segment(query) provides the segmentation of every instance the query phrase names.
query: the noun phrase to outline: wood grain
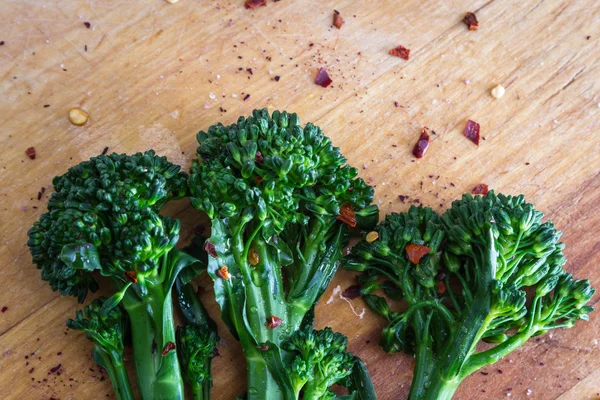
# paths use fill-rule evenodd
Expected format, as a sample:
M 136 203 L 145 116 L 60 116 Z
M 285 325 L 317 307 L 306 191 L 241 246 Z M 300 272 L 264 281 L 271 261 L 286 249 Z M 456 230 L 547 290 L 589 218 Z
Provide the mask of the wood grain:
M 79 334 L 67 330 L 63 322 L 79 308 L 73 299 L 58 297 L 38 276 L 25 245 L 27 229 L 44 210 L 53 176 L 109 147 L 109 151 L 132 152 L 154 148 L 188 169 L 196 146 L 194 133 L 218 121 L 228 123 L 256 108 L 285 109 L 299 113 L 302 120 L 318 123 L 376 189 L 376 198 L 383 212 L 404 210 L 415 200 L 440 210 L 482 181 L 505 193 L 523 193 L 563 230 L 569 271 L 577 277 L 589 277 L 595 287 L 600 287 L 598 226 L 600 193 L 599 96 L 600 66 L 600 3 L 593 0 L 565 1 L 454 1 L 382 0 L 375 2 L 286 0 L 251 11 L 243 9 L 243 0 L 221 1 L 182 0 L 175 5 L 159 0 L 7 0 L 0 7 L 0 113 L 0 307 L 8 307 L 0 316 L 0 394 L 6 399 L 82 399 L 112 396 L 109 382 L 102 378 L 90 357 L 91 345 Z M 495 365 L 466 379 L 455 398 L 564 399 L 600 398 L 600 325 L 594 312 L 589 322 L 535 339 Z M 383 322 L 366 312 L 360 299 L 347 303 L 338 292 L 353 283 L 353 274 L 341 271 L 317 307 L 318 326 L 329 325 L 349 336 L 351 349 L 367 361 L 381 400 L 406 398 L 410 384 L 412 359 L 404 354 L 388 356 L 376 345 Z M 238 344 L 221 325 L 220 355 L 214 362 L 214 399 L 231 399 L 245 389 L 244 366 Z M 426 157 L 417 161 L 409 154 L 423 125 L 436 131 Z M 184 222 L 184 241 L 200 218 L 184 200 L 168 208 Z M 484 139 L 478 148 L 461 135 L 467 118 L 480 122 Z M 90 113 L 89 123 L 77 128 L 67 121 L 68 109 L 78 106 Z M 214 317 L 219 314 L 207 279 L 201 279 L 202 297 Z M 334 82 L 327 90 L 312 83 L 318 68 L 325 66 Z M 466 11 L 477 12 L 480 30 L 470 33 L 460 21 Z M 409 62 L 388 56 L 387 50 L 400 44 L 412 49 Z M 334 7 L 347 21 L 341 30 L 330 27 Z M 502 99 L 493 99 L 488 90 L 500 83 L 508 90 Z M 34 145 L 37 158 L 31 161 L 23 152 Z M 40 202 L 36 196 L 43 186 L 46 190 Z M 397 195 L 409 196 L 403 203 Z

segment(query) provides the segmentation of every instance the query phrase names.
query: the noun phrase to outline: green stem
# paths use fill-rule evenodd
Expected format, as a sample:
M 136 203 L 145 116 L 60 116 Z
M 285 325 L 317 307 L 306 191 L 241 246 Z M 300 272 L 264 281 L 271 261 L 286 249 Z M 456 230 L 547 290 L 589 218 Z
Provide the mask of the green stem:
M 157 352 L 155 359 L 158 364 L 153 390 L 154 399 L 176 400 L 180 399 L 184 399 L 184 387 L 177 355 L 176 349 L 171 350 L 162 356 L 162 351 L 171 343 L 176 344 L 176 338 L 173 314 L 173 303 L 171 299 L 171 290 L 165 293 L 161 285 L 148 285 L 148 299 L 152 312 L 153 321 L 156 327 L 156 336 Z
M 128 290 L 123 298 L 122 303 L 128 314 L 130 322 L 135 366 L 137 376 L 138 390 L 142 399 L 147 400 L 153 399 L 153 394 L 152 389 L 156 373 L 154 362 L 154 356 L 153 352 L 155 335 L 154 336 L 155 328 L 146 304 L 141 301 L 131 290 Z
M 514 335 L 504 342 L 488 350 L 472 355 L 461 371 L 461 379 L 462 379 L 486 365 L 489 365 L 495 363 L 508 354 L 523 345 L 538 329 L 531 329 Z
M 425 392 L 430 381 L 431 372 L 434 366 L 431 344 L 429 333 L 429 326 L 432 314 L 431 312 L 426 320 L 423 332 L 419 331 L 416 338 L 417 342 L 416 347 L 416 361 L 409 395 L 409 399 L 420 399 Z M 422 317 L 419 311 L 417 316 L 415 315 L 415 322 L 417 322 L 417 326 L 422 326 Z
M 446 380 L 434 378 L 432 380 L 432 384 L 425 394 L 422 400 L 451 400 L 460 383 L 460 380 L 456 378 L 451 380 Z
M 192 399 L 197 400 L 207 400 L 210 398 L 204 396 L 204 389 L 202 384 L 195 382 L 194 382 L 190 384 L 190 386 L 192 394 Z
M 122 355 L 118 353 L 107 353 L 97 346 L 94 346 L 93 353 L 93 357 L 96 363 L 104 368 L 107 372 L 111 381 L 117 400 L 135 400 L 131 387 Z
M 247 400 L 284 400 L 283 395 L 277 383 L 270 373 L 266 362 L 264 358 L 256 348 L 255 345 L 242 343 L 246 358 L 247 364 L 248 387 L 247 396 Z

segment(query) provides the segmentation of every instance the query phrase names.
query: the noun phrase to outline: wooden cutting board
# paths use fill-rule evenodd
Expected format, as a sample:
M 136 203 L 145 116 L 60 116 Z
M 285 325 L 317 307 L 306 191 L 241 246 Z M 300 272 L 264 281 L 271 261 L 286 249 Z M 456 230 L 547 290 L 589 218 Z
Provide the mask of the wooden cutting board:
M 376 186 L 376 200 L 383 212 L 406 210 L 414 202 L 445 210 L 450 202 L 482 182 L 503 193 L 524 194 L 563 230 L 569 269 L 577 278 L 589 277 L 599 289 L 600 111 L 600 2 L 592 0 L 564 1 L 471 0 L 435 1 L 333 1 L 285 0 L 251 11 L 243 7 L 244 0 L 217 1 L 183 0 L 174 5 L 161 0 L 8 0 L 0 5 L 0 230 L 0 397 L 7 399 L 95 399 L 114 396 L 109 383 L 90 359 L 91 345 L 81 334 L 69 331 L 63 323 L 79 309 L 74 299 L 58 297 L 40 277 L 25 246 L 27 229 L 39 217 L 52 190 L 51 177 L 102 151 L 133 152 L 153 148 L 188 169 L 196 147 L 195 132 L 219 121 L 230 123 L 255 108 L 285 109 L 321 126 L 367 181 Z M 455 399 L 596 399 L 600 397 L 600 314 L 593 313 L 589 322 L 534 339 L 497 364 L 467 378 Z M 346 301 L 339 292 L 353 283 L 353 274 L 341 271 L 317 307 L 317 326 L 329 325 L 349 336 L 351 349 L 367 362 L 381 400 L 402 399 L 408 394 L 413 360 L 404 354 L 387 355 L 376 345 L 383 322 L 366 311 L 362 300 Z M 213 399 L 231 399 L 245 390 L 244 364 L 238 344 L 221 325 L 220 357 L 215 358 Z M 200 216 L 184 201 L 169 206 L 169 212 L 184 220 L 183 240 L 188 240 Z M 436 131 L 426 156 L 418 161 L 410 153 L 424 125 Z M 480 122 L 483 139 L 478 148 L 461 134 L 468 118 Z M 91 115 L 84 127 L 71 126 L 66 116 L 72 107 L 81 107 Z M 207 278 L 198 281 L 213 317 L 219 316 Z M 475 11 L 480 22 L 479 31 L 469 31 L 461 21 L 465 11 Z M 334 83 L 326 89 L 313 83 L 320 67 L 327 68 Z M 400 44 L 412 49 L 409 62 L 389 55 L 388 50 Z M 331 26 L 334 8 L 347 20 L 341 31 Z M 503 98 L 493 99 L 489 90 L 499 83 L 507 89 Z M 28 147 L 36 148 L 35 161 L 25 155 Z

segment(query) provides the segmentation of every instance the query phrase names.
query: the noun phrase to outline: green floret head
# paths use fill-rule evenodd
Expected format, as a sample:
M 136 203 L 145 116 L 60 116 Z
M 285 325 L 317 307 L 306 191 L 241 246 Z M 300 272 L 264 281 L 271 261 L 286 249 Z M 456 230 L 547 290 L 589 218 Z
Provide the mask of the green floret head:
M 101 312 L 103 305 L 108 299 L 101 297 L 96 299 L 90 304 L 86 306 L 83 311 L 77 310 L 75 319 L 68 319 L 66 324 L 70 329 L 77 330 L 84 332 L 86 337 L 106 353 L 115 353 L 122 354 L 124 347 L 124 341 L 128 328 L 128 322 L 127 315 L 120 306 L 115 307 L 106 313 Z
M 389 215 L 375 230 L 377 234 L 355 246 L 345 263 L 345 268 L 364 272 L 359 279 L 362 285 L 361 292 L 368 306 L 389 322 L 383 331 L 380 344 L 388 352 L 403 350 L 416 355 L 418 367 L 415 371 L 410 397 L 428 399 L 449 398 L 462 380 L 477 369 L 495 362 L 526 342 L 530 338 L 556 328 L 573 326 L 577 319 L 587 320 L 592 307 L 587 305 L 594 293 L 588 280 L 576 280 L 565 271 L 564 245 L 559 242 L 561 234 L 551 222 L 542 220 L 543 214 L 521 196 L 507 196 L 490 191 L 486 196 L 465 195 L 440 217 L 429 209 L 413 207 L 406 213 Z M 385 300 L 372 293 L 380 289 L 392 300 L 405 300 L 404 311 L 393 312 Z M 479 339 L 496 345 L 478 352 Z
M 186 325 L 177 329 L 177 351 L 181 365 L 183 378 L 189 384 L 200 384 L 211 379 L 210 362 L 214 355 L 219 339 L 213 332 L 194 325 Z
M 28 244 L 34 262 L 42 272 L 42 278 L 48 281 L 53 289 L 76 297 L 82 302 L 88 292 L 97 290 L 97 284 L 90 272 L 100 270 L 103 275 L 112 276 L 125 281 L 125 271 L 136 271 L 140 280 L 144 279 L 144 273 L 157 267 L 159 258 L 173 248 L 179 237 L 179 221 L 158 215 L 158 211 L 169 200 L 183 197 L 187 191 L 187 175 L 179 171 L 180 167 L 168 162 L 165 157 L 158 157 L 153 150 L 132 155 L 118 154 L 102 155 L 83 162 L 69 169 L 64 175 L 55 177 L 53 183 L 55 191 L 52 195 L 47 210 L 28 232 L 29 238 Z
M 341 383 L 351 374 L 355 361 L 355 356 L 346 350 L 347 339 L 344 335 L 334 332 L 329 327 L 322 330 L 315 330 L 309 326 L 305 326 L 290 337 L 288 341 L 282 344 L 282 348 L 291 354 L 293 359 L 288 368 L 288 374 L 291 378 L 296 395 L 303 389 L 304 398 L 313 399 L 329 399 L 329 387 L 336 383 Z
M 338 216 L 342 205 L 349 204 L 357 211 L 371 204 L 374 189 L 357 177 L 358 171 L 345 164 L 346 160 L 317 126 L 309 123 L 301 127 L 298 115 L 275 111 L 270 116 L 267 109 L 254 111 L 251 117 L 240 117 L 236 123 L 229 126 L 218 124 L 198 133 L 198 159 L 193 165 L 191 182 L 192 204 L 207 213 L 211 219 L 232 217 L 246 213 L 252 215 L 265 222 L 265 239 L 282 231 L 287 223 L 305 223 L 309 220 L 307 214 Z M 204 190 L 207 186 L 212 190 Z

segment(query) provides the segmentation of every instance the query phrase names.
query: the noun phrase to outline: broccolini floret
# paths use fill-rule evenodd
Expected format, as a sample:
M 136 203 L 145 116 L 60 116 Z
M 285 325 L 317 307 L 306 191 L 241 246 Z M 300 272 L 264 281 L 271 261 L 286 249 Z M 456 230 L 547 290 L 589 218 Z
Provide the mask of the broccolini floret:
M 53 178 L 54 191 L 48 205 L 48 209 L 29 231 L 29 245 L 33 260 L 53 289 L 77 297 L 81 303 L 89 291 L 95 291 L 98 285 L 91 273 L 97 271 L 111 280 L 117 292 L 104 303 L 102 313 L 107 312 L 122 301 L 130 319 L 139 389 L 143 399 L 165 398 L 174 399 L 183 398 L 183 387 L 176 350 L 172 348 L 175 342 L 175 329 L 172 313 L 171 288 L 180 271 L 196 260 L 173 247 L 179 239 L 180 221 L 159 214 L 161 207 L 170 200 L 180 198 L 187 194 L 187 174 L 181 172 L 179 167 L 158 156 L 152 150 L 144 153 L 99 155 L 70 168 L 64 175 Z
M 87 338 L 94 343 L 93 356 L 95 362 L 106 370 L 111 380 L 117 399 L 122 400 L 134 400 L 135 398 L 132 391 L 124 361 L 124 339 L 128 330 L 128 323 L 127 316 L 119 305 L 104 313 L 100 312 L 107 299 L 101 297 L 96 299 L 89 305 L 85 306 L 84 311 L 77 311 L 75 319 L 68 319 L 66 324 L 71 329 L 84 332 Z
M 246 356 L 248 375 L 248 399 L 297 398 L 298 394 L 290 393 L 282 367 L 286 354 L 279 351 L 281 345 L 299 329 L 305 316 L 317 301 L 330 282 L 342 257 L 342 250 L 348 239 L 348 227 L 375 225 L 378 218 L 377 208 L 371 205 L 374 190 L 357 176 L 357 170 L 347 165 L 346 160 L 317 126 L 309 123 L 302 127 L 296 114 L 274 111 L 271 115 L 265 110 L 255 110 L 249 118 L 240 117 L 236 123 L 229 126 L 215 125 L 197 135 L 199 145 L 190 180 L 191 200 L 194 207 L 207 213 L 212 223 L 211 236 L 205 244 L 209 255 L 208 272 L 213 279 L 216 298 L 221 308 L 223 319 L 235 337 L 240 340 Z
M 364 241 L 355 246 L 345 264 L 345 268 L 365 272 L 360 278 L 363 284 L 362 292 L 368 305 L 390 322 L 382 333 L 381 344 L 385 350 L 391 352 L 403 350 L 415 355 L 416 363 L 409 399 L 450 399 L 462 380 L 484 366 L 494 363 L 525 343 L 530 338 L 556 328 L 573 326 L 577 319 L 587 320 L 592 307 L 586 305 L 594 293 L 588 280 L 576 280 L 564 270 L 563 244 L 559 242 L 561 234 L 551 222 L 542 222 L 542 213 L 525 201 L 523 196 L 505 196 L 491 191 L 485 196 L 465 195 L 440 217 L 429 208 L 413 207 L 406 213 L 391 213 L 376 229 L 380 238 L 370 243 Z M 392 312 L 386 301 L 371 292 L 381 288 L 391 299 L 404 299 L 408 307 L 404 311 Z M 481 340 L 496 344 L 487 350 L 477 351 L 477 343 Z

